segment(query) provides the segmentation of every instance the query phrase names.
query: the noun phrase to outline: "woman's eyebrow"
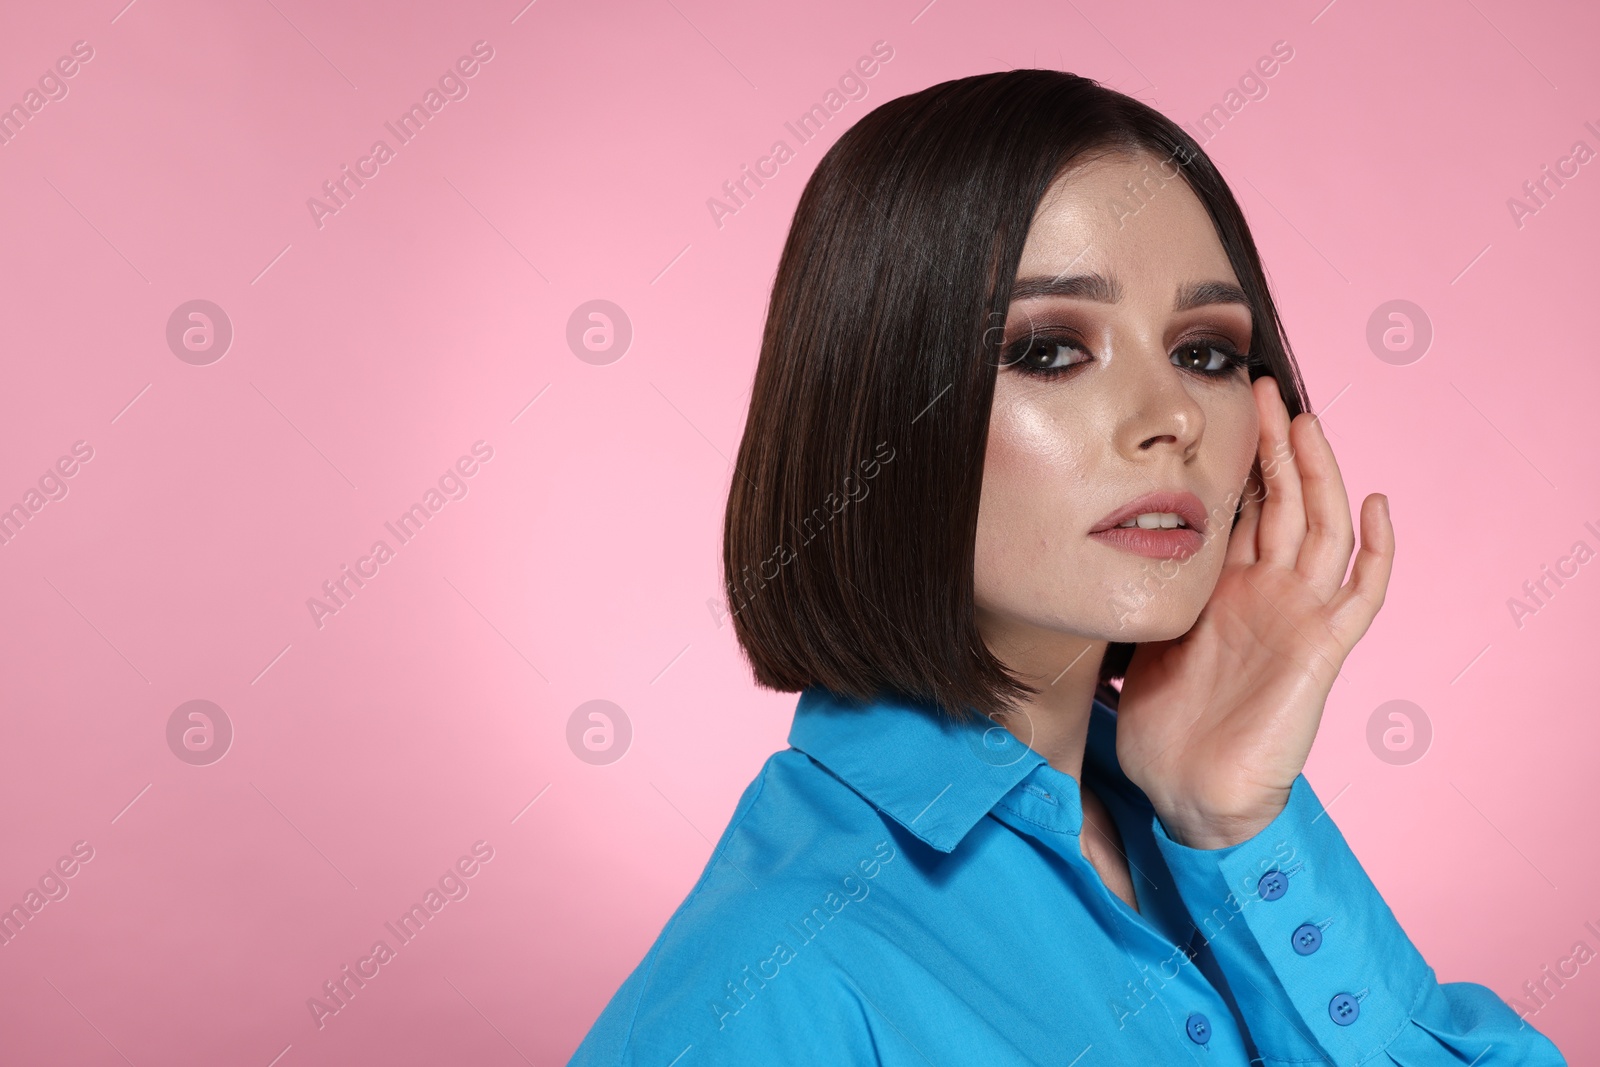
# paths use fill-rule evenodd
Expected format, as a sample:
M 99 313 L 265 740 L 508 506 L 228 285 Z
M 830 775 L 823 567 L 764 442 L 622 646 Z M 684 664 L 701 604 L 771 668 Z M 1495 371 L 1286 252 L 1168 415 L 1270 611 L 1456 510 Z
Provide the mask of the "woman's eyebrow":
M 1017 279 L 1010 294 L 1013 301 L 1045 296 L 1075 297 L 1105 303 L 1118 303 L 1123 294 L 1119 283 L 1100 274 L 1092 273 L 1067 276 L 1035 276 Z M 1202 306 L 1222 304 L 1239 304 L 1248 309 L 1252 305 L 1247 295 L 1238 285 L 1221 281 L 1192 282 L 1179 287 L 1174 298 L 1173 310 L 1179 312 Z

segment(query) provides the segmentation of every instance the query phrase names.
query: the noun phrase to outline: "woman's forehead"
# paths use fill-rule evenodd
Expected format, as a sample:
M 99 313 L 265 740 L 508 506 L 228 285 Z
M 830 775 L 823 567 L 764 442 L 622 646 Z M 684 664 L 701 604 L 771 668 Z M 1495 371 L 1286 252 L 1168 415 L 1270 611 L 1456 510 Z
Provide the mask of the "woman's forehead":
M 1118 156 L 1090 161 L 1061 175 L 1042 199 L 1031 224 L 1018 269 L 1018 277 L 1099 273 L 1126 289 L 1159 283 L 1164 289 L 1199 276 L 1238 283 L 1225 250 L 1203 205 L 1181 178 L 1161 180 L 1150 156 Z

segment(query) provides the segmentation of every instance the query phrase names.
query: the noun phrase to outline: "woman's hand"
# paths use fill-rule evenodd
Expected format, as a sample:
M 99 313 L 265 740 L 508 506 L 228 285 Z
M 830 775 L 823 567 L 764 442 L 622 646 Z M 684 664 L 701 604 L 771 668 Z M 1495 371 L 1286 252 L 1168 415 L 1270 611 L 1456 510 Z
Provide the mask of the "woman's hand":
M 1350 509 L 1337 463 L 1315 415 L 1303 413 L 1290 422 L 1275 380 L 1265 376 L 1252 383 L 1260 417 L 1259 474 L 1252 472 L 1239 522 L 1232 532 L 1216 588 L 1191 629 L 1177 640 L 1138 644 L 1125 677 L 1118 712 L 1117 753 L 1123 772 L 1149 796 L 1164 827 L 1178 843 L 1209 850 L 1253 837 L 1281 811 L 1310 751 L 1329 692 L 1340 667 L 1383 603 L 1393 561 L 1394 541 L 1386 496 L 1371 494 L 1362 502 L 1360 547 L 1348 584 L 1344 580 L 1354 544 Z

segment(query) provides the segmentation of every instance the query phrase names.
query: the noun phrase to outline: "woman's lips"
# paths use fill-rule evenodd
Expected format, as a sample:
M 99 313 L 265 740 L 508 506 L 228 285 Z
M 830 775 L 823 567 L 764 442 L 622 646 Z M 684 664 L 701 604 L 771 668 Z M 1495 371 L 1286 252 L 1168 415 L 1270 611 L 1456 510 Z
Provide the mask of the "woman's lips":
M 1171 558 L 1186 559 L 1203 547 L 1204 536 L 1192 528 L 1148 529 L 1137 527 L 1117 527 L 1088 534 L 1090 538 L 1112 547 L 1146 557 L 1167 559 Z
M 1091 529 L 1091 533 L 1103 531 L 1146 513 L 1177 513 L 1188 527 L 1202 534 L 1206 533 L 1209 523 L 1204 504 L 1199 497 L 1190 492 L 1166 490 L 1150 492 L 1129 501 L 1105 517 Z

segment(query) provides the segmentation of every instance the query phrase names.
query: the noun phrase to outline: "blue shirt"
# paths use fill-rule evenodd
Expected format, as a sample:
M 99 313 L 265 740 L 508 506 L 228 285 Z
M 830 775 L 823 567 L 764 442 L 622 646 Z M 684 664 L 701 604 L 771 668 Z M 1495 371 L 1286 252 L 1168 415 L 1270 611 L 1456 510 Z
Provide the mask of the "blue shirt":
M 1145 1064 L 1296 1064 L 1519 1067 L 1566 1064 L 1557 1048 L 1487 987 L 1467 982 L 1439 984 L 1301 774 L 1283 811 L 1252 839 L 1218 850 L 1187 848 L 1169 837 L 1145 794 L 1121 773 L 1115 754 L 1115 692 L 1104 686 L 1092 708 L 1082 774 L 1116 820 L 1134 885 L 1137 911 L 1111 892 L 1079 848 L 1083 819 L 1078 781 L 989 720 L 957 725 L 930 708 L 885 699 L 857 707 L 818 687 L 800 694 L 787 749 L 772 755 L 742 796 L 700 879 L 593 1025 L 570 1064 L 687 1067 L 709 1064 L 881 1064 L 893 1067 Z

